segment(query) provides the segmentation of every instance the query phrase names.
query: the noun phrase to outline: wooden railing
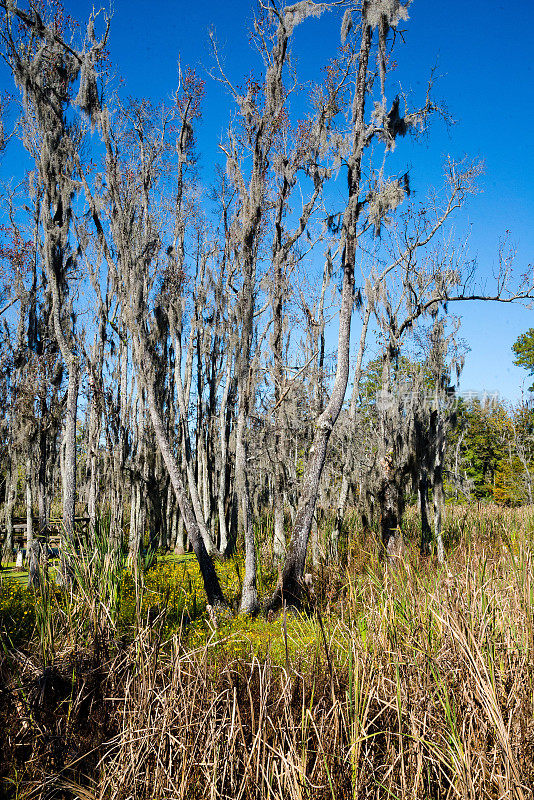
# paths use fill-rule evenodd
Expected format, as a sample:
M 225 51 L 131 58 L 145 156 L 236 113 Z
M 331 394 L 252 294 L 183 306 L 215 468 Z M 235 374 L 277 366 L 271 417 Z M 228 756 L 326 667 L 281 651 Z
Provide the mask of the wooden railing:
M 46 543 L 51 547 L 58 547 L 61 539 L 63 523 L 61 519 L 50 519 L 45 531 L 39 531 L 39 519 L 33 519 L 32 524 L 35 538 L 42 543 Z M 20 549 L 25 549 L 27 546 L 27 522 L 26 518 L 13 518 L 13 546 L 15 550 Z M 83 535 L 87 530 L 90 521 L 88 517 L 75 517 L 75 528 Z M 5 538 L 5 523 L 0 529 L 0 541 Z

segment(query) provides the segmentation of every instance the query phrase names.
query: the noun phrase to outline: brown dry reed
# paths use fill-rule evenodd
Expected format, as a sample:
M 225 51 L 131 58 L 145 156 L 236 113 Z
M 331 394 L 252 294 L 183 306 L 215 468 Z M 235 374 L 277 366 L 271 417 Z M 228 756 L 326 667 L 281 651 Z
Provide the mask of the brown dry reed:
M 386 567 L 362 543 L 342 578 L 327 569 L 315 587 L 319 601 L 311 618 L 293 618 L 290 613 L 265 626 L 266 636 L 296 636 L 305 629 L 308 645 L 285 650 L 285 657 L 257 656 L 247 644 L 246 628 L 228 633 L 224 621 L 211 616 L 211 633 L 199 646 L 192 646 L 185 626 L 166 639 L 165 612 L 137 626 L 134 637 L 124 642 L 110 636 L 105 646 L 58 650 L 43 672 L 38 653 L 4 652 L 0 721 L 8 734 L 1 753 L 13 762 L 2 769 L 6 790 L 11 798 L 78 798 L 82 800 L 205 800 L 317 800 L 324 798 L 419 800 L 521 800 L 533 797 L 534 778 L 533 663 L 534 634 L 533 609 L 534 598 L 532 513 L 523 510 L 466 516 L 458 509 L 449 516 L 449 537 L 460 525 L 463 539 L 450 553 L 445 569 L 421 560 L 408 548 L 396 568 Z

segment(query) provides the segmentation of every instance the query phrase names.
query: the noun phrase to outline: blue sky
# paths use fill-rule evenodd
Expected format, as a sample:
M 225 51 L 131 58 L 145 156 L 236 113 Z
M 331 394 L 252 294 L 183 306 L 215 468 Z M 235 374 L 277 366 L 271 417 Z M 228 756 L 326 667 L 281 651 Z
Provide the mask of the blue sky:
M 429 137 L 423 143 L 400 142 L 397 157 L 411 168 L 412 186 L 420 193 L 440 182 L 445 155 L 481 157 L 486 163 L 480 194 L 471 200 L 458 226 L 459 234 L 471 227 L 470 254 L 478 260 L 481 279 L 490 277 L 497 260 L 499 241 L 508 230 L 517 250 L 517 270 L 523 271 L 534 262 L 534 187 L 532 31 L 534 27 L 534 4 L 527 0 L 503 2 L 488 0 L 450 0 L 446 4 L 417 0 L 410 6 L 404 44 L 396 49 L 397 75 L 403 90 L 423 98 L 430 69 L 435 66 L 440 77 L 434 94 L 445 103 L 456 123 L 450 130 L 438 122 L 432 128 Z M 177 61 L 203 69 L 212 66 L 207 29 L 214 27 L 229 76 L 238 84 L 258 61 L 247 40 L 254 6 L 246 0 L 179 2 L 167 0 L 115 0 L 110 42 L 111 61 L 124 80 L 124 94 L 165 100 L 177 84 Z M 476 304 L 462 307 L 462 335 L 471 347 L 461 381 L 462 389 L 495 392 L 512 401 L 520 400 L 522 388 L 531 384 L 524 370 L 513 366 L 511 346 L 521 332 L 534 325 L 534 312 L 518 307 Z M 339 40 L 339 14 L 332 13 L 297 28 L 295 51 L 302 74 L 317 78 L 320 65 L 334 53 Z M 203 122 L 198 138 L 204 170 L 218 157 L 218 145 L 224 135 L 232 109 L 228 96 L 206 73 L 207 91 Z M 93 7 L 92 0 L 65 0 L 66 11 L 79 20 L 85 20 Z M 6 70 L 0 72 L 0 86 L 12 90 Z

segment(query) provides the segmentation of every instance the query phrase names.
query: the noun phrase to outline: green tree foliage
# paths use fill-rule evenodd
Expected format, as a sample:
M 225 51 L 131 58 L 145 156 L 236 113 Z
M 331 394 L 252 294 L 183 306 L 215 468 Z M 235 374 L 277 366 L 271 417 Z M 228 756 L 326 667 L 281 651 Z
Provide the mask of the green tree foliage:
M 368 362 L 361 380 L 361 402 L 374 405 L 378 393 L 382 388 L 382 380 L 383 360 L 381 356 L 378 356 Z M 394 386 L 403 381 L 407 381 L 420 368 L 419 364 L 400 353 L 393 363 L 390 379 Z
M 525 403 L 509 411 L 505 442 L 505 454 L 499 464 L 495 478 L 494 499 L 498 502 L 510 505 L 515 505 L 526 501 L 532 504 L 533 496 L 534 456 L 534 410 Z
M 489 400 L 482 402 L 477 398 L 469 403 L 460 403 L 458 411 L 459 422 L 455 438 L 461 437 L 460 446 L 460 471 L 472 487 L 472 493 L 478 499 L 493 499 L 495 478 L 499 465 L 505 456 L 505 438 L 504 433 L 508 422 L 506 409 L 499 403 Z M 451 450 L 455 449 L 454 442 Z
M 534 464 L 534 410 L 523 404 L 515 408 L 506 406 L 500 401 L 475 399 L 469 402 L 461 401 L 458 408 L 458 425 L 449 437 L 449 475 L 454 475 L 456 483 L 468 489 L 468 493 L 481 500 L 492 500 L 507 505 L 514 505 L 524 502 L 531 502 L 533 490 Z M 456 488 L 448 484 L 449 493 Z
M 534 328 L 529 328 L 526 332 L 520 335 L 512 347 L 512 349 L 516 357 L 513 363 L 518 366 L 524 367 L 530 376 L 534 376 Z M 529 387 L 529 391 L 534 391 L 534 383 Z

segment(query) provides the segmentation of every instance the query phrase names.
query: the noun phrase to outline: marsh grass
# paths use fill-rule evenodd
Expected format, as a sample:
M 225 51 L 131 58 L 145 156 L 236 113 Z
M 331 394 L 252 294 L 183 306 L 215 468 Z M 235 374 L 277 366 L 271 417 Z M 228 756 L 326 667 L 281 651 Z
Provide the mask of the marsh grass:
M 0 608 L 3 642 L 0 718 L 9 735 L 0 746 L 5 790 L 13 797 L 144 798 L 280 799 L 331 798 L 464 799 L 532 798 L 534 782 L 534 717 L 533 527 L 531 510 L 448 510 L 449 559 L 444 567 L 418 557 L 415 528 L 407 531 L 404 557 L 394 570 L 379 561 L 372 536 L 358 533 L 358 543 L 347 548 L 348 567 L 317 570 L 315 612 L 304 617 L 288 610 L 273 620 L 205 612 L 195 561 L 161 564 L 145 573 L 100 563 L 101 584 L 87 561 L 78 591 L 52 591 L 48 599 L 49 630 L 37 621 L 15 645 L 5 636 L 6 624 L 16 625 L 21 618 L 12 611 L 31 601 L 31 591 L 22 588 L 14 605 L 3 582 Z M 217 566 L 228 594 L 238 597 L 239 565 L 228 563 Z M 54 642 L 45 648 L 41 640 L 47 636 Z M 266 590 L 272 577 L 264 575 Z

